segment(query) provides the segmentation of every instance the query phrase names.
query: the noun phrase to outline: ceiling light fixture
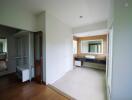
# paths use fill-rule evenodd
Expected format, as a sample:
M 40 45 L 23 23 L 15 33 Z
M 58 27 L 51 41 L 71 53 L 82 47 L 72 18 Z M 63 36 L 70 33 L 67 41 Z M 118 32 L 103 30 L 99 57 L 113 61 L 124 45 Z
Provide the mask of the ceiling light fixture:
M 82 16 L 78 17 L 81 19 L 84 17 Z
M 128 7 L 129 6 L 128 1 L 129 0 L 125 0 L 124 3 L 124 7 Z

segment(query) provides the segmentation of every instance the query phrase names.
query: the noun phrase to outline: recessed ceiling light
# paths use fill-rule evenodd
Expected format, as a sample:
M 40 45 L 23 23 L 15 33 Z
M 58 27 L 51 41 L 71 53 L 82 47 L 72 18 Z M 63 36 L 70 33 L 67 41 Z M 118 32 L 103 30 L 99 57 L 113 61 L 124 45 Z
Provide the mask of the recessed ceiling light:
M 128 3 L 127 2 L 123 5 L 126 7 L 128 7 Z
M 83 16 L 79 16 L 80 19 L 84 17 Z
M 129 5 L 127 0 L 125 0 L 124 3 L 124 7 L 128 7 Z

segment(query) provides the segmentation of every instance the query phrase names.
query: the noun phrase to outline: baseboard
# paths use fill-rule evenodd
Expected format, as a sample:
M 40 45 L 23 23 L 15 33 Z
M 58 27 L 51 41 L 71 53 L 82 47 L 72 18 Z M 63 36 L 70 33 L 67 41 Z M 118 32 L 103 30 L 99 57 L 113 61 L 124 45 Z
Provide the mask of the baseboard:
M 42 82 L 37 82 L 44 85 L 46 85 L 46 82 L 42 80 L 40 81 Z M 30 80 L 36 82 L 35 78 L 33 78 Z
M 45 85 L 46 85 L 46 82 L 42 81 L 42 84 Z
M 76 99 L 67 94 L 63 92 L 57 88 L 49 84 L 47 86 L 61 95 L 65 97 L 69 100 L 76 100 Z

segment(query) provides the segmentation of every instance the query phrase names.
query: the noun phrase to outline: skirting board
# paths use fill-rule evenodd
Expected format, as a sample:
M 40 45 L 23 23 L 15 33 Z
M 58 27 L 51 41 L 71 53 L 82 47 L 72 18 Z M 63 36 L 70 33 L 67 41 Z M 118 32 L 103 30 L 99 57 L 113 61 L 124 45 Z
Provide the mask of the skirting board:
M 69 100 L 76 100 L 76 99 L 63 92 L 55 87 L 49 84 L 47 86 L 55 91 L 61 95 L 65 97 Z

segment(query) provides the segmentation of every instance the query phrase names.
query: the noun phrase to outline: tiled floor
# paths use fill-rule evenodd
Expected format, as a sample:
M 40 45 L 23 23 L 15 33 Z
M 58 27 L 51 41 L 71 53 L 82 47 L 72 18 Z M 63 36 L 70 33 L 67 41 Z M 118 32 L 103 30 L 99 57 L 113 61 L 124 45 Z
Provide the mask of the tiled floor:
M 60 79 L 53 84 L 52 85 L 60 90 L 74 98 L 76 98 L 78 100 L 106 100 L 106 96 L 105 79 L 105 71 L 101 70 L 99 70 L 88 68 L 80 68 L 78 67 L 73 70 L 69 72 Z

